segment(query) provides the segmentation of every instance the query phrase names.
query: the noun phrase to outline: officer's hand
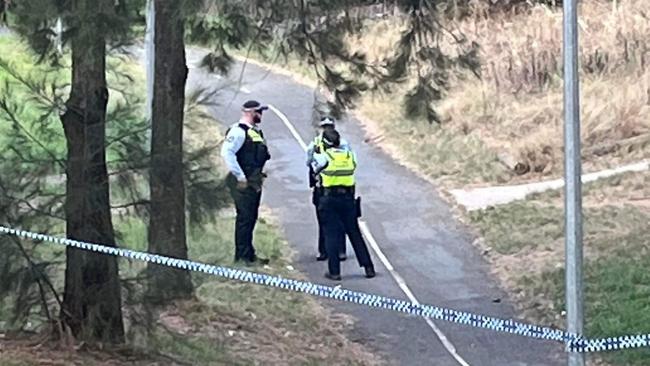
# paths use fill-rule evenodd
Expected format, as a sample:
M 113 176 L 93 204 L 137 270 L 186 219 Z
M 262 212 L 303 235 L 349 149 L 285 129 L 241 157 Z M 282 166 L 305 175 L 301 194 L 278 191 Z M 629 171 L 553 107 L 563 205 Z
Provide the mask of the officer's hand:
M 248 188 L 248 183 L 245 179 L 244 181 L 238 181 L 236 186 L 238 190 L 244 190 Z

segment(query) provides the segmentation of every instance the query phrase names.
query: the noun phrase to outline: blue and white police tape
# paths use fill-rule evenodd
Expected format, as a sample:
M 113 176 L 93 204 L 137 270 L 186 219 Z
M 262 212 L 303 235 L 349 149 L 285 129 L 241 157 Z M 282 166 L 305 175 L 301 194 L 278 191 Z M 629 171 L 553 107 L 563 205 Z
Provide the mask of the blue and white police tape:
M 594 352 L 646 347 L 650 347 L 650 334 L 601 339 L 588 339 L 562 330 L 523 323 L 508 319 L 502 319 L 423 304 L 419 304 L 387 297 L 317 284 L 237 269 L 212 265 L 108 246 L 55 237 L 27 231 L 0 226 L 0 233 L 35 240 L 53 243 L 85 250 L 198 272 L 226 278 L 294 291 L 393 311 L 485 329 L 539 339 L 556 341 L 565 343 L 567 350 L 573 352 Z

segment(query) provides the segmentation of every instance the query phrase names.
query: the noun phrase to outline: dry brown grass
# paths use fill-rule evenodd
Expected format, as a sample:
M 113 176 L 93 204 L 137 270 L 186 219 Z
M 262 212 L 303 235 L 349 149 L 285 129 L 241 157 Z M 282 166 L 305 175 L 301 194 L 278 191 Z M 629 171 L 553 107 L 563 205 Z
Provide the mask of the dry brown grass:
M 562 112 L 562 10 L 536 5 L 523 14 L 487 14 L 487 9 L 475 8 L 474 15 L 449 27 L 481 45 L 482 80 L 460 74 L 446 98 L 438 107 L 443 118 L 443 127 L 459 135 L 476 137 L 495 153 L 504 153 L 531 166 L 531 171 L 524 179 L 537 178 L 543 175 L 560 175 L 562 170 L 563 121 Z M 629 0 L 616 4 L 597 0 L 584 3 L 580 8 L 582 135 L 584 148 L 609 145 L 621 140 L 650 133 L 650 22 L 644 10 L 647 6 L 647 0 Z M 370 25 L 364 37 L 349 40 L 352 47 L 364 50 L 371 60 L 377 60 L 391 51 L 403 24 L 396 20 L 386 20 Z M 628 149 L 614 149 L 602 158 L 590 153 L 585 154 L 585 170 L 592 170 L 650 156 L 641 144 Z M 392 95 L 367 97 L 360 109 L 374 110 L 376 115 L 391 115 L 390 111 L 399 110 L 399 94 L 404 91 L 398 88 Z M 498 177 L 502 183 L 504 176 L 498 174 L 481 174 L 485 178 Z M 513 175 L 504 179 L 522 179 Z
M 459 25 L 464 34 L 481 45 L 481 56 L 483 60 L 483 81 L 470 80 L 457 86 L 441 107 L 448 122 L 456 127 L 478 133 L 489 146 L 509 153 L 517 159 L 528 163 L 538 173 L 556 175 L 562 171 L 562 88 L 561 77 L 562 15 L 560 11 L 537 5 L 526 15 L 490 17 L 478 15 Z M 647 64 L 650 59 L 650 20 L 644 15 L 643 8 L 648 4 L 642 0 L 631 0 L 620 4 L 615 9 L 611 3 L 596 1 L 583 4 L 580 8 L 580 28 L 582 84 L 582 137 L 585 148 L 602 145 L 648 133 L 650 129 L 650 71 Z M 586 154 L 586 169 L 595 169 L 624 160 L 632 160 L 648 156 L 645 152 L 621 151 L 605 160 Z
M 173 330 L 187 334 L 203 337 L 226 348 L 233 359 L 248 361 L 252 364 L 269 365 L 341 364 L 356 365 L 378 365 L 385 364 L 378 355 L 371 355 L 362 344 L 351 341 L 347 336 L 354 321 L 345 315 L 333 314 L 311 299 L 307 299 L 307 308 L 313 317 L 308 319 L 292 313 L 280 318 L 275 314 L 268 314 L 259 309 L 252 308 L 245 303 L 242 310 L 234 310 L 229 302 L 214 298 L 209 304 L 190 302 L 181 304 L 179 308 L 167 313 L 162 321 L 169 327 L 170 321 L 176 323 Z M 229 284 L 221 284 L 218 288 L 226 288 Z M 297 306 L 294 310 L 305 310 Z

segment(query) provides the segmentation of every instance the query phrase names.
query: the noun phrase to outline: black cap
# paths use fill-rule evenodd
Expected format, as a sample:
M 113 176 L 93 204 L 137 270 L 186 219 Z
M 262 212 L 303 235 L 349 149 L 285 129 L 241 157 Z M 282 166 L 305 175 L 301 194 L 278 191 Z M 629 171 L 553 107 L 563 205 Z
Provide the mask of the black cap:
M 249 100 L 243 104 L 242 109 L 244 111 L 256 111 L 260 112 L 268 109 L 268 106 L 264 105 L 263 105 L 257 101 L 253 100 Z
M 331 147 L 339 147 L 340 145 L 340 135 L 337 131 L 332 129 L 333 130 L 326 130 L 324 131 L 322 136 L 323 142 L 327 145 Z

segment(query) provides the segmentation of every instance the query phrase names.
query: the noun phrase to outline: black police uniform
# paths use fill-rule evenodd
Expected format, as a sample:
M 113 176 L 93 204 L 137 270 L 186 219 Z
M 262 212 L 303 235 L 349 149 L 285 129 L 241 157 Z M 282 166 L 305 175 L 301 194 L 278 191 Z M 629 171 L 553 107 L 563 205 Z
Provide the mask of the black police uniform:
M 360 231 L 358 220 L 358 209 L 354 185 L 348 186 L 343 186 L 324 184 L 319 201 L 319 212 L 325 229 L 325 240 L 328 257 L 328 272 L 325 277 L 336 280 L 340 280 L 340 260 L 338 256 L 339 250 L 345 243 L 345 235 L 348 234 L 359 264 L 365 269 L 366 277 L 375 277 L 375 270 L 368 249 Z M 325 168 L 319 172 L 322 176 L 327 168 Z M 353 171 L 346 173 L 353 178 Z M 333 136 L 338 137 L 336 131 Z
M 310 185 L 312 189 L 312 203 L 315 207 L 318 226 L 318 254 L 317 260 L 325 260 L 328 258 L 325 240 L 325 233 L 322 215 L 320 214 L 319 207 L 320 200 L 323 194 L 323 187 L 321 187 L 317 175 L 316 175 L 310 165 L 309 171 Z M 343 261 L 347 260 L 345 239 L 338 251 L 339 260 Z
M 367 277 L 374 277 L 374 267 L 368 250 L 359 228 L 357 214 L 357 209 L 353 189 L 345 188 L 324 188 L 324 193 L 320 200 L 319 210 L 324 223 L 325 237 L 328 256 L 328 268 L 330 277 L 336 277 L 340 276 L 340 260 L 337 254 L 341 244 L 345 242 L 345 234 L 348 234 L 360 267 L 365 267 Z
M 251 263 L 257 259 L 252 242 L 254 229 L 258 218 L 259 208 L 261 200 L 263 180 L 265 176 L 263 170 L 265 164 L 271 157 L 269 153 L 268 148 L 264 141 L 253 141 L 249 134 L 250 127 L 245 124 L 240 123 L 237 128 L 242 128 L 245 132 L 245 141 L 242 146 L 236 154 L 237 160 L 243 171 L 248 181 L 248 187 L 242 190 L 237 188 L 237 179 L 231 174 L 228 175 L 227 182 L 236 207 L 235 250 L 235 260 L 243 260 Z M 259 130 L 255 131 L 263 138 L 263 133 Z

